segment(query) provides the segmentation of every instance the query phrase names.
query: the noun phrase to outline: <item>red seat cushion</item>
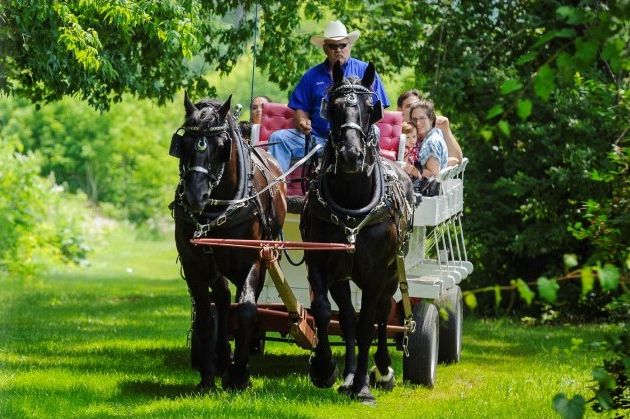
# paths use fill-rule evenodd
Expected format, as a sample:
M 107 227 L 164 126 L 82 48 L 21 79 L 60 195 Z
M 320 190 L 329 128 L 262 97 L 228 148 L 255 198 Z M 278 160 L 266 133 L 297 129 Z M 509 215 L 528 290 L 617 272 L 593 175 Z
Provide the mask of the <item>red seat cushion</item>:
M 402 112 L 394 111 L 385 111 L 382 119 L 377 124 L 380 130 L 380 143 L 381 155 L 391 160 L 397 160 L 402 122 Z
M 294 111 L 286 105 L 278 103 L 263 103 L 259 141 L 266 142 L 274 131 L 281 129 L 294 128 L 293 117 Z

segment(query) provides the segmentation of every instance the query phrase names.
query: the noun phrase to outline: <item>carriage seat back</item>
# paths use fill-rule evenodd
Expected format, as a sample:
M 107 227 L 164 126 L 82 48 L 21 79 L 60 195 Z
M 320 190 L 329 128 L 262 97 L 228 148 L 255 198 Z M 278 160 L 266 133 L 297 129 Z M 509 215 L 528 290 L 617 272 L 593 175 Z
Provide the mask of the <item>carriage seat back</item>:
M 403 121 L 402 112 L 394 111 L 385 111 L 381 120 L 377 124 L 380 130 L 380 154 L 389 159 L 395 161 L 402 161 L 404 154 L 404 149 L 405 141 L 403 141 L 401 137 L 402 121 Z
M 258 142 L 267 142 L 274 131 L 281 129 L 294 128 L 293 117 L 294 111 L 286 105 L 278 103 L 264 103 L 262 111 L 261 124 L 253 126 L 252 133 L 252 141 L 254 144 Z M 381 155 L 391 160 L 397 160 L 401 161 L 404 150 L 404 141 L 401 142 L 402 113 L 395 111 L 385 111 L 382 119 L 377 124 L 380 130 L 380 143 Z
M 252 125 L 251 140 L 253 145 L 259 142 L 267 142 L 273 132 L 282 129 L 294 128 L 293 116 L 295 112 L 285 104 L 275 103 L 264 103 L 262 110 L 261 125 Z M 397 161 L 402 161 L 404 150 L 404 141 L 401 141 L 402 112 L 392 111 L 385 111 L 382 120 L 377 123 L 380 130 L 380 151 L 381 155 L 391 160 Z M 288 182 L 288 195 L 302 195 L 301 186 L 299 182 Z M 288 176 L 288 180 L 294 179 L 302 177 L 302 169 L 298 168 L 293 173 Z
M 267 142 L 273 132 L 282 129 L 294 128 L 293 117 L 295 112 L 285 104 L 275 103 L 263 103 L 261 122 L 256 141 Z

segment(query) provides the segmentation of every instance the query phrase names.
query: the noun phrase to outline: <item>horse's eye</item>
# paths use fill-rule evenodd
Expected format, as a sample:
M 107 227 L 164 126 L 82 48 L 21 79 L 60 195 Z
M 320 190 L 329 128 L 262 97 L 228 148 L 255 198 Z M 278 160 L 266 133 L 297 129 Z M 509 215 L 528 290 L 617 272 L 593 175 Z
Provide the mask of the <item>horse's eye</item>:
M 197 141 L 196 146 L 196 150 L 200 152 L 202 152 L 206 150 L 207 149 L 207 145 L 206 138 L 204 137 L 202 137 Z

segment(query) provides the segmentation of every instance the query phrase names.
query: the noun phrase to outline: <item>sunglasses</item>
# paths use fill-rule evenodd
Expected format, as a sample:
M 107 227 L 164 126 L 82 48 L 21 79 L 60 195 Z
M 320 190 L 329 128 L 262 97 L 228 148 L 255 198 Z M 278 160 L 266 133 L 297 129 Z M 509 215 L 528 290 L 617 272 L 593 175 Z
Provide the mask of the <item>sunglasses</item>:
M 340 49 L 342 50 L 346 48 L 347 44 L 348 43 L 342 43 L 340 44 L 326 44 L 327 48 L 328 48 L 331 50 L 335 50 Z

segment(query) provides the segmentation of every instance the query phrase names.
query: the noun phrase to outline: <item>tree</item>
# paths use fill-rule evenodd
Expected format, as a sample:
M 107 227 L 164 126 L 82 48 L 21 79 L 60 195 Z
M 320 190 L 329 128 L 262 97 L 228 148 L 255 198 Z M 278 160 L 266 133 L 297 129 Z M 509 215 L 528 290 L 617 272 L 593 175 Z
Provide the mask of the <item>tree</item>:
M 239 56 L 254 52 L 251 48 L 258 15 L 259 40 L 256 49 L 256 65 L 283 89 L 293 84 L 305 69 L 322 58 L 320 53 L 306 41 L 315 29 L 302 23 L 333 16 L 363 33 L 352 54 L 374 62 L 381 74 L 400 74 L 405 67 L 414 67 L 414 77 L 406 82 L 425 91 L 452 120 L 466 154 L 470 159 L 466 200 L 469 213 L 466 221 L 478 285 L 521 277 L 529 281 L 546 272 L 563 271 L 560 255 L 571 252 L 585 259 L 590 253 L 591 242 L 576 240 L 567 229 L 581 219 L 582 201 L 605 199 L 612 191 L 590 179 L 589 170 L 604 170 L 610 163 L 603 157 L 628 131 L 629 26 L 627 0 L 604 2 L 592 0 L 562 1 L 399 2 L 394 0 L 322 0 L 265 2 L 220 0 L 210 1 L 61 1 L 51 3 L 10 0 L 1 5 L 0 90 L 41 102 L 77 93 L 98 109 L 107 109 L 110 102 L 120 100 L 124 92 L 164 102 L 184 87 L 197 97 L 214 94 L 203 75 L 208 71 L 231 72 Z
M 0 5 L 0 91 L 26 97 L 35 102 L 47 102 L 59 99 L 65 95 L 79 95 L 97 109 L 107 110 L 111 102 L 118 102 L 126 92 L 141 98 L 157 99 L 161 105 L 184 87 L 197 97 L 213 95 L 214 91 L 204 77 L 207 71 L 230 72 L 241 55 L 249 53 L 255 27 L 254 1 L 148 1 L 66 1 L 44 2 L 32 0 L 7 0 Z M 290 36 L 300 24 L 301 16 L 321 17 L 322 1 L 307 2 L 297 13 L 294 1 L 263 2 L 260 6 L 262 40 L 257 51 L 260 68 L 271 68 L 271 79 L 285 89 L 312 61 L 304 59 L 310 51 L 301 38 Z

